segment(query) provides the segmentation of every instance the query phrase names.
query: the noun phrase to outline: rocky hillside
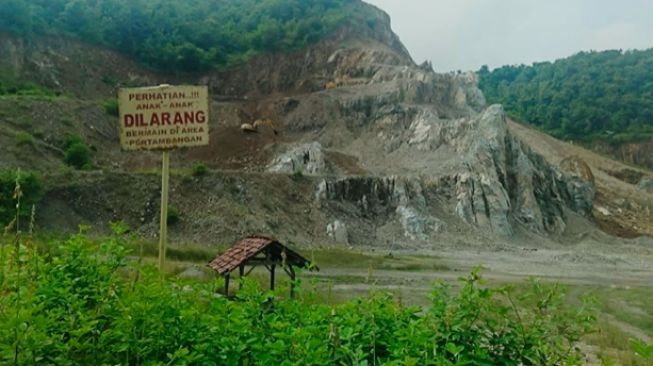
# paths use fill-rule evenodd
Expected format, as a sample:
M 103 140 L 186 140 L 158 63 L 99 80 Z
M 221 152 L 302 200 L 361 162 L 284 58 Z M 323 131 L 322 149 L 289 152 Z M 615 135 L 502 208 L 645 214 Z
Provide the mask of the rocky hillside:
M 123 219 L 145 236 L 155 234 L 158 223 L 158 155 L 153 153 L 124 153 L 119 150 L 116 118 L 105 108 L 120 86 L 188 83 L 209 85 L 212 95 L 211 146 L 174 152 L 171 203 L 181 212 L 181 220 L 170 228 L 176 242 L 228 242 L 244 234 L 263 233 L 298 242 L 329 243 L 391 247 L 433 246 L 442 242 L 486 245 L 516 241 L 537 245 L 554 240 L 565 240 L 577 234 L 580 225 L 593 231 L 596 188 L 588 177 L 572 169 L 562 170 L 550 163 L 511 132 L 501 105 L 487 106 L 474 74 L 435 74 L 428 64 L 416 65 L 391 30 L 388 16 L 372 7 L 379 20 L 374 31 L 365 34 L 345 28 L 329 39 L 296 53 L 258 56 L 245 64 L 226 70 L 195 75 L 162 75 L 146 69 L 113 52 L 64 39 L 43 39 L 30 43 L 5 35 L 0 44 L 0 65 L 56 92 L 56 97 L 0 97 L 0 168 L 21 168 L 41 171 L 48 176 L 48 191 L 39 210 L 40 223 L 45 230 L 73 230 L 81 221 L 102 228 L 108 221 Z M 75 172 L 63 164 L 62 144 L 68 134 L 78 134 L 93 147 L 95 171 Z M 262 128 L 256 133 L 244 133 L 240 125 L 268 118 L 275 128 Z M 191 165 L 200 162 L 211 169 L 207 175 L 191 174 Z M 629 234 L 652 234 L 653 230 L 640 225 Z M 18 143 L 17 135 L 28 133 L 32 138 L 31 143 Z

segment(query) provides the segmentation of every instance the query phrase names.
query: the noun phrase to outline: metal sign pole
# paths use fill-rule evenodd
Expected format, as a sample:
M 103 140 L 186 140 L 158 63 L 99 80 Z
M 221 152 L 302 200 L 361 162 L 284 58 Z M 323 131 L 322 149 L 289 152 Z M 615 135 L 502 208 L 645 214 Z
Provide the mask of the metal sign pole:
M 162 174 L 161 197 L 160 222 L 159 247 L 159 270 L 163 272 L 165 262 L 167 241 L 167 227 L 168 205 L 169 177 L 169 169 L 170 151 L 166 149 L 163 151 L 162 164 Z

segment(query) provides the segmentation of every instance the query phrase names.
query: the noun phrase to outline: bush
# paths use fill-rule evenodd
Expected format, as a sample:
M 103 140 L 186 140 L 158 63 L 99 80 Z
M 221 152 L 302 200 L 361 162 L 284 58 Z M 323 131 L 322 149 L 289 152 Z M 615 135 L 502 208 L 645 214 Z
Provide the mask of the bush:
M 80 137 L 75 135 L 76 136 L 69 136 L 64 143 L 64 162 L 68 165 L 80 170 L 89 170 L 93 168 L 91 157 L 91 149 Z
M 118 100 L 115 98 L 111 98 L 106 100 L 102 103 L 102 106 L 106 113 L 112 116 L 117 117 L 119 116 L 119 107 Z
M 167 221 L 168 225 L 173 225 L 179 222 L 181 218 L 181 216 L 180 211 L 176 208 L 172 206 L 168 206 L 167 217 Z
M 293 181 L 298 182 L 302 180 L 303 180 L 304 176 L 303 172 L 300 170 L 298 170 L 289 175 L 291 176 L 290 177 Z
M 483 287 L 476 272 L 464 281 L 455 295 L 447 286 L 437 286 L 433 292 L 430 310 L 403 306 L 389 294 L 378 293 L 334 306 L 303 300 L 269 300 L 273 293 L 262 291 L 246 280 L 237 302 L 212 295 L 222 284 L 165 279 L 152 267 L 125 260 L 126 251 L 117 237 L 94 245 L 81 234 L 67 240 L 50 244 L 52 254 L 42 254 L 25 247 L 19 252 L 25 259 L 21 273 L 1 261 L 2 273 L 9 275 L 0 282 L 0 364 L 14 364 L 15 354 L 19 365 L 33 363 L 79 365 L 113 364 L 246 365 L 524 365 L 576 365 L 582 361 L 574 345 L 589 326 L 592 318 L 584 307 L 570 308 L 563 304 L 565 293 L 561 288 L 533 282 L 521 296 L 509 287 L 494 289 Z
M 193 165 L 192 170 L 192 175 L 195 177 L 200 177 L 204 176 L 208 174 L 208 170 L 207 166 L 202 163 L 197 163 Z

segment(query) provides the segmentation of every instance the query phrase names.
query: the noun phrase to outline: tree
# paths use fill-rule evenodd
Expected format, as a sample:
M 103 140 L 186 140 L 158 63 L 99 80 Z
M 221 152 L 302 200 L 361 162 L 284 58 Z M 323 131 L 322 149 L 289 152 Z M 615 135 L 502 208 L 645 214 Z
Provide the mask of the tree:
M 553 63 L 545 62 L 531 65 L 504 66 L 491 71 L 485 66 L 479 70 L 480 86 L 490 103 L 503 103 L 508 113 L 521 120 L 534 125 L 558 137 L 583 141 L 603 140 L 608 141 L 629 141 L 653 138 L 653 49 L 643 51 L 627 51 L 581 52 L 569 58 L 560 60 Z

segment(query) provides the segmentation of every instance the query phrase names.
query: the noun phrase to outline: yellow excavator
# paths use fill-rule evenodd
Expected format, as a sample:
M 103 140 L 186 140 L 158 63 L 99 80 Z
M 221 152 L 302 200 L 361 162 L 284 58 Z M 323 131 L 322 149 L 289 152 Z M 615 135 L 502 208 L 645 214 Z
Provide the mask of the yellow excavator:
M 278 130 L 272 120 L 268 118 L 269 119 L 259 119 L 252 123 L 246 123 L 242 124 L 240 128 L 242 132 L 249 133 L 258 133 L 262 127 L 265 128 L 270 128 L 276 136 L 278 134 Z

